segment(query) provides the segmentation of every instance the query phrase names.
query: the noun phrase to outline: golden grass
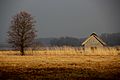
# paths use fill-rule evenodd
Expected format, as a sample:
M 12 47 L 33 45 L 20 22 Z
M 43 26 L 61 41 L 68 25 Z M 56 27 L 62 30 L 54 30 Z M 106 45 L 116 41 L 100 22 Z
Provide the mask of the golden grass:
M 115 56 L 119 56 L 120 51 L 114 48 L 100 48 L 93 51 L 94 50 L 89 49 L 85 50 L 81 49 L 77 49 L 77 51 L 75 48 L 67 47 L 62 48 L 62 49 L 57 47 L 55 50 L 48 50 L 50 49 L 44 50 L 33 50 L 25 51 L 25 56 L 20 56 L 20 52 L 18 51 L 0 51 L 0 64 L 3 65 L 7 65 L 5 64 L 16 66 L 37 66 L 42 65 L 39 67 L 45 66 L 43 67 L 52 66 L 60 66 L 58 67 L 65 65 L 63 66 L 69 67 L 69 64 L 75 63 L 74 64 L 72 67 L 74 66 L 75 67 L 79 67 L 83 66 L 88 65 L 88 63 L 96 64 L 94 63 L 98 62 L 101 63 L 101 66 L 111 63 L 111 61 L 114 62 L 117 58 L 117 62 L 119 60 L 118 57 L 113 57 Z M 77 64 L 81 64 L 82 65 L 77 65 Z
M 119 55 L 120 53 L 120 47 L 115 48 L 117 47 L 110 47 L 98 48 L 93 50 L 89 48 L 85 49 L 81 48 L 67 47 L 56 47 L 52 49 L 46 48 L 44 49 L 46 50 L 34 50 L 30 49 L 25 51 L 25 54 L 28 55 L 38 56 L 41 55 Z M 14 51 L 8 50 L 10 51 L 0 51 L 0 55 L 18 55 L 21 53 L 18 51 Z
M 57 48 L 54 50 L 46 49 L 48 50 L 30 50 L 25 52 L 26 55 L 24 56 L 20 56 L 20 52 L 18 51 L 0 51 L 0 74 L 2 74 L 5 76 L 13 76 L 8 78 L 7 79 L 14 80 L 15 80 L 22 77 L 22 79 L 29 80 L 37 80 L 42 79 L 42 80 L 46 79 L 53 80 L 55 79 L 60 80 L 80 80 L 83 76 L 84 80 L 116 80 L 120 79 L 119 75 L 120 73 L 120 59 L 119 50 L 113 47 L 114 48 L 101 48 L 93 51 L 89 49 L 85 50 L 85 51 L 82 49 L 77 49 L 69 47 L 68 47 L 61 48 Z M 3 79 L 6 79 L 4 76 Z M 11 75 L 9 74 L 10 72 L 11 74 Z M 86 79 L 87 77 L 89 79 Z M 115 78 L 117 79 L 114 79 Z

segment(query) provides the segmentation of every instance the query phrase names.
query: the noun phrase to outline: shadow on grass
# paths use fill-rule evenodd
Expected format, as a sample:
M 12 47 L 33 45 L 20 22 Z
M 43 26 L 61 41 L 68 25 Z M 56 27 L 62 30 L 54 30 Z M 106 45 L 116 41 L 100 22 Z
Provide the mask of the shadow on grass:
M 0 80 L 120 80 L 120 76 L 119 75 L 120 73 L 117 69 L 116 72 L 101 72 L 94 70 L 93 70 L 86 68 L 87 69 L 76 68 L 72 69 L 74 68 L 66 68 L 62 67 L 64 68 L 24 68 L 14 69 L 16 68 L 12 69 L 13 68 L 4 70 L 1 67 L 0 70 Z

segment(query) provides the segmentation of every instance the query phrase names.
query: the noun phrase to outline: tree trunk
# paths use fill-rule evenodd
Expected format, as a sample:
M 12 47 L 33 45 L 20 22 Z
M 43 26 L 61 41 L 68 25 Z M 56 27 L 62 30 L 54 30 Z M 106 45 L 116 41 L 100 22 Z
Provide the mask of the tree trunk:
M 24 52 L 24 48 L 22 46 L 20 52 L 21 52 L 21 56 L 25 55 Z

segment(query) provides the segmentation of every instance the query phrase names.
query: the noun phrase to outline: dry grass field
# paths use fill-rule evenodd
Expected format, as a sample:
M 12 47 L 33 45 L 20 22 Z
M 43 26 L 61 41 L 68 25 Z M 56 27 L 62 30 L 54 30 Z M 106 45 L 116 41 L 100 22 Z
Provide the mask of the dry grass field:
M 106 48 L 94 50 L 94 51 L 89 49 L 85 50 L 80 49 L 80 50 L 68 47 L 65 47 L 61 49 L 59 48 L 54 49 L 56 50 L 48 50 L 50 49 L 37 51 L 35 50 L 31 50 L 24 52 L 27 54 L 24 56 L 20 56 L 20 52 L 18 51 L 0 51 L 0 80 L 120 80 L 120 50 L 115 48 Z

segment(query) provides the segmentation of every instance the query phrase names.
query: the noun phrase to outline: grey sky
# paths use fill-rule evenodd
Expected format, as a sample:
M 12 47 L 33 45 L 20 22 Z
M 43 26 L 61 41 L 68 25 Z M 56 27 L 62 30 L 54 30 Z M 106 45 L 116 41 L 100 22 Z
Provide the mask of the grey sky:
M 54 37 L 69 36 L 76 37 L 78 38 L 87 36 L 93 32 L 95 32 L 99 34 L 103 33 L 107 33 L 120 32 L 119 28 L 120 26 L 120 1 L 118 0 L 0 0 L 0 36 L 1 40 L 0 42 L 4 41 L 7 37 L 6 32 L 7 32 L 10 25 L 11 17 L 15 15 L 17 13 L 24 10 L 32 14 L 37 22 L 36 28 L 38 31 L 38 37 Z

